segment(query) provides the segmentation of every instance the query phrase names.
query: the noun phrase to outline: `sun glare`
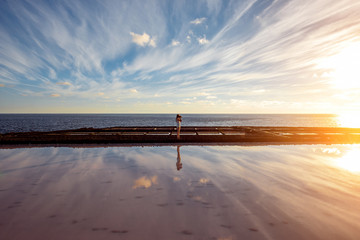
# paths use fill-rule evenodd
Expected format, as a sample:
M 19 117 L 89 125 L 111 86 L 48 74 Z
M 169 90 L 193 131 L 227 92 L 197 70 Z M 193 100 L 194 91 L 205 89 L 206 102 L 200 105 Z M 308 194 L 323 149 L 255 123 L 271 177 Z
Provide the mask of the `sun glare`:
M 360 128 L 360 112 L 347 112 L 349 113 L 344 113 L 337 115 L 337 120 L 339 127 L 357 128 Z
M 338 89 L 343 89 L 360 88 L 360 42 L 356 42 L 358 43 L 353 43 L 347 47 L 343 49 L 340 53 L 331 57 L 322 60 L 320 66 L 327 69 L 332 69 L 327 73 L 327 77 L 331 80 L 331 84 Z
M 360 157 L 359 159 L 360 154 L 360 150 L 358 147 L 357 149 L 353 149 L 346 153 L 342 157 L 338 158 L 335 160 L 335 164 L 339 167 L 348 171 L 356 173 L 360 173 Z

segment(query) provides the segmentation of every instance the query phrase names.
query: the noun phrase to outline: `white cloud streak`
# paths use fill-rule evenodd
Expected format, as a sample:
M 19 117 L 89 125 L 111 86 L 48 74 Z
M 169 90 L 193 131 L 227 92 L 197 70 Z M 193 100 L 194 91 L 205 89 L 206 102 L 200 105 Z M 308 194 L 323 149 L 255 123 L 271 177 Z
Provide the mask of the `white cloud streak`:
M 201 18 L 197 18 L 192 21 L 189 22 L 192 24 L 198 25 L 203 23 L 206 19 L 205 17 Z
M 68 82 L 58 82 L 57 85 L 71 86 L 72 84 Z
M 146 100 L 157 94 L 162 96 L 158 101 L 175 96 L 181 99 L 190 98 L 205 90 L 209 92 L 208 100 L 216 99 L 230 102 L 240 96 L 246 96 L 248 102 L 261 102 L 263 106 L 275 106 L 288 102 L 301 102 L 314 87 L 332 93 L 336 89 L 330 89 L 323 77 L 327 71 L 318 66 L 318 59 L 335 55 L 356 39 L 360 30 L 360 21 L 358 17 L 360 5 L 357 1 L 343 0 L 335 1 L 309 0 L 273 1 L 260 11 L 255 0 L 248 0 L 224 7 L 221 1 L 208 2 L 201 18 L 172 15 L 178 18 L 170 19 L 178 24 L 172 26 L 162 8 L 154 1 L 142 3 L 136 1 L 106 2 L 89 8 L 80 1 L 58 3 L 53 6 L 36 2 L 28 2 L 35 11 L 31 12 L 20 2 L 10 2 L 11 11 L 23 27 L 23 33 L 13 34 L 4 25 L 0 25 L 0 39 L 2 43 L 0 55 L 0 82 L 5 83 L 37 83 L 40 90 L 24 87 L 21 92 L 26 91 L 35 94 L 42 92 L 49 96 L 55 92 L 62 96 L 74 96 L 86 98 L 99 97 L 99 91 L 111 99 L 132 99 L 135 95 Z M 229 14 L 225 16 L 224 21 L 213 26 L 217 15 L 224 14 L 225 10 Z M 126 58 L 135 43 L 139 46 L 134 54 L 131 58 Z M 280 95 L 279 104 L 269 104 L 275 97 Z M 320 101 L 322 94 L 312 95 L 313 101 Z M 20 44 L 26 38 L 31 39 L 25 44 Z M 209 26 L 210 31 L 204 28 L 204 23 Z
M 57 75 L 54 69 L 50 68 L 49 73 L 49 78 L 54 79 L 56 79 Z

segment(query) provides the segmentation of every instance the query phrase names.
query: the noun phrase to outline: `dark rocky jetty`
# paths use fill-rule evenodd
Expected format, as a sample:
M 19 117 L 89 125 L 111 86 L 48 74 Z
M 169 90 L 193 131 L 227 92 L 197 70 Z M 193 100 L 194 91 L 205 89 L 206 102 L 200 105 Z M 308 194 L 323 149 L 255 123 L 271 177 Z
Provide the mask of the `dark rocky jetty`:
M 207 127 L 197 126 L 187 127 L 185 126 L 181 128 L 181 138 L 177 139 L 177 134 L 176 127 L 169 126 L 165 127 L 150 126 L 148 127 L 114 127 L 97 129 L 91 128 L 85 128 L 73 130 L 67 130 L 47 132 L 29 132 L 0 134 L 0 145 L 19 144 L 96 144 L 119 143 L 252 143 L 256 142 L 261 143 L 299 143 L 297 144 L 320 143 L 331 144 L 360 143 L 360 128 L 333 128 L 311 127 L 258 127 L 246 126 L 220 127 Z

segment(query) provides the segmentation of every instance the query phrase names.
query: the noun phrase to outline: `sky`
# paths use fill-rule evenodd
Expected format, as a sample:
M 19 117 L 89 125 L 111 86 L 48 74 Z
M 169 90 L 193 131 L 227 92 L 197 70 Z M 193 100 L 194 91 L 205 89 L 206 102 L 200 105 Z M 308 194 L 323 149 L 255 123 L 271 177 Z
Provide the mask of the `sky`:
M 325 113 L 360 112 L 360 1 L 348 0 L 208 0 L 161 0 L 157 1 L 115 0 L 94 1 L 90 0 L 28 1 L 0 0 L 0 113 Z

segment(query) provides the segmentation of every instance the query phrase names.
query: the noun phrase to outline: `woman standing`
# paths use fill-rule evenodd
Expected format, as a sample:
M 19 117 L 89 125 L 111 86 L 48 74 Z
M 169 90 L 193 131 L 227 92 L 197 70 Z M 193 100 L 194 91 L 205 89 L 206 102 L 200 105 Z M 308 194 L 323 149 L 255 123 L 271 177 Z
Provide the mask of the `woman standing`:
M 182 117 L 181 115 L 177 114 L 176 118 L 177 126 L 177 139 L 180 139 L 180 131 L 181 127 Z

